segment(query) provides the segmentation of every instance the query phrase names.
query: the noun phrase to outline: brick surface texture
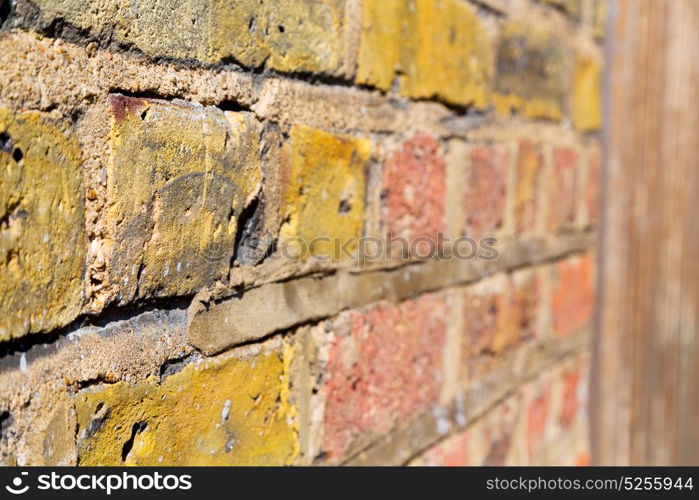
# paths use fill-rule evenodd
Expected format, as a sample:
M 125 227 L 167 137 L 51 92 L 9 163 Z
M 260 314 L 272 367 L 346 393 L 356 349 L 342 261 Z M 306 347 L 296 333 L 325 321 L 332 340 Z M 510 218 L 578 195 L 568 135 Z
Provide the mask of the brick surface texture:
M 139 1 L 18 0 L 4 3 L 0 20 L 0 462 L 4 465 L 93 465 L 586 464 L 589 460 L 587 412 L 589 341 L 596 300 L 596 239 L 600 201 L 604 1 L 510 0 L 217 0 Z

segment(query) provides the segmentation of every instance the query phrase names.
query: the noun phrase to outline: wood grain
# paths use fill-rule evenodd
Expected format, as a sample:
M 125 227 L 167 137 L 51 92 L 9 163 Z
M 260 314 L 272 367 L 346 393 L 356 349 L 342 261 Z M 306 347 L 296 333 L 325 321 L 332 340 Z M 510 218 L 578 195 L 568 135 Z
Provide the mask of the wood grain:
M 699 464 L 699 399 L 695 385 L 699 379 L 699 334 L 697 320 L 699 312 L 699 217 L 697 211 L 699 198 L 699 3 L 694 0 L 619 0 L 612 3 L 608 42 L 609 67 L 607 81 L 603 222 L 600 258 L 600 306 L 595 352 L 592 401 L 593 459 L 600 464 Z

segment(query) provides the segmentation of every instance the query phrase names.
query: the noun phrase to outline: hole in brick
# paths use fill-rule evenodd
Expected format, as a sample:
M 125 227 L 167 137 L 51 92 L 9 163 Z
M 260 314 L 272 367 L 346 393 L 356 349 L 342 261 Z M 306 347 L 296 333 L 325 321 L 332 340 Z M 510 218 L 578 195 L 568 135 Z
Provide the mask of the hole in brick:
M 143 121 L 144 121 L 147 115 L 147 111 L 149 110 L 145 109 L 140 115 L 140 119 Z
M 236 438 L 234 437 L 230 437 L 227 441 L 225 445 L 225 450 L 227 453 L 233 450 L 237 442 Z
M 248 29 L 250 31 L 254 31 L 256 28 L 256 18 L 254 17 L 249 18 Z
M 122 450 L 122 461 L 126 461 L 126 459 L 131 451 L 133 447 L 136 436 L 145 430 L 147 426 L 147 422 L 141 421 L 133 424 L 130 438 L 124 443 Z
M 0 150 L 8 153 L 12 151 L 12 140 L 10 136 L 5 132 L 1 133 L 0 134 Z
M 11 0 L 0 0 L 0 25 L 1 25 L 9 18 L 11 11 Z
M 281 33 L 284 33 L 285 31 L 285 29 L 283 25 L 279 25 L 278 27 L 278 31 Z
M 109 408 L 105 407 L 103 402 L 100 402 L 97 406 L 88 425 L 86 429 L 86 435 L 91 436 L 101 429 L 108 417 L 110 413 Z
M 10 413 L 6 411 L 5 411 L 1 413 L 0 414 L 0 436 L 2 436 L 3 432 L 7 429 L 8 429 L 12 422 L 12 419 Z
M 349 200 L 344 199 L 340 201 L 338 211 L 341 214 L 345 214 L 350 212 L 352 207 L 352 206 Z
M 24 155 L 21 149 L 19 148 L 15 148 L 12 155 L 14 161 L 18 163 L 23 159 Z

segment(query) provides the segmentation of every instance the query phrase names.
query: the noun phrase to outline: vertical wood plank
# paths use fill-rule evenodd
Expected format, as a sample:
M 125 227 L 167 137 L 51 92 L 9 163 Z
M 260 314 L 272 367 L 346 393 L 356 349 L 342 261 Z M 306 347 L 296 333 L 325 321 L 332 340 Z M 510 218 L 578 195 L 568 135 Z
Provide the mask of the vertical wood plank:
M 607 87 L 606 162 L 604 186 L 604 217 L 600 258 L 600 291 L 599 328 L 596 345 L 592 416 L 594 460 L 606 464 L 699 464 L 699 436 L 696 425 L 699 414 L 699 402 L 694 385 L 699 379 L 699 334 L 697 322 L 699 311 L 699 215 L 696 209 L 699 186 L 699 2 L 691 0 L 619 0 L 612 3 L 609 39 L 609 69 Z

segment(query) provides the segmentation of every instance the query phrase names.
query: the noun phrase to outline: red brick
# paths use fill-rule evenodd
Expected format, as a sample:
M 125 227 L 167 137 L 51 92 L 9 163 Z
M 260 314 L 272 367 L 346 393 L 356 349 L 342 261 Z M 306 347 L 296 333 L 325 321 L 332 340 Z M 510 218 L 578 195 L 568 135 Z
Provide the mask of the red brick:
M 530 141 L 521 141 L 519 147 L 517 165 L 517 180 L 515 196 L 515 225 L 517 233 L 523 233 L 531 230 L 535 227 L 539 206 L 537 196 L 541 174 L 542 157 L 538 147 Z
M 598 221 L 600 207 L 601 155 L 600 150 L 596 148 L 590 152 L 588 167 L 586 197 L 585 202 L 587 206 L 588 220 L 589 224 L 596 224 Z
M 538 275 L 526 276 L 519 276 L 515 279 L 509 276 L 503 286 L 499 286 L 493 283 L 493 288 L 480 291 L 477 286 L 466 294 L 464 312 L 466 335 L 463 345 L 466 377 L 472 378 L 482 374 L 490 368 L 500 354 L 516 347 L 524 341 L 537 335 L 537 315 L 540 297 L 540 285 Z
M 577 366 L 563 371 L 562 376 L 562 406 L 559 418 L 560 425 L 563 430 L 568 430 L 577 418 L 580 405 L 578 394 L 581 376 L 581 366 Z
M 591 260 L 589 256 L 569 258 L 554 265 L 557 275 L 552 297 L 552 313 L 554 332 L 560 335 L 565 335 L 588 326 L 593 312 L 595 299 L 594 292 Z
M 465 431 L 452 437 L 428 450 L 423 457 L 425 465 L 432 466 L 441 466 L 452 467 L 468 465 L 473 465 L 469 452 L 470 436 L 470 431 Z
M 399 150 L 392 153 L 386 160 L 383 185 L 384 199 L 384 228 L 395 236 L 401 236 L 411 240 L 421 237 L 437 238 L 438 233 L 444 230 L 445 170 L 445 160 L 438 141 L 427 133 L 419 132 L 402 144 Z
M 530 463 L 538 451 L 543 445 L 547 428 L 550 420 L 551 406 L 551 389 L 550 384 L 545 384 L 538 393 L 529 403 L 526 412 L 527 417 L 526 426 L 526 439 Z
M 507 175 L 509 159 L 509 152 L 504 146 L 490 145 L 483 145 L 473 149 L 471 153 L 471 168 L 468 176 L 466 202 L 467 234 L 477 239 L 487 236 L 492 236 L 496 230 L 502 226 L 504 217 Z
M 323 448 L 330 460 L 345 455 L 355 438 L 368 433 L 386 433 L 394 424 L 406 422 L 438 401 L 443 378 L 442 359 L 446 335 L 447 309 L 443 295 L 428 295 L 396 305 L 381 303 L 368 311 L 352 311 L 343 315 L 348 321 L 345 331 L 338 331 L 329 351 L 327 371 L 328 378 L 324 390 L 326 401 L 324 420 Z
M 519 413 L 517 406 L 518 398 L 510 398 L 488 412 L 465 431 L 448 438 L 427 451 L 422 458 L 421 463 L 432 466 L 453 466 L 474 465 L 499 466 L 508 465 L 514 437 L 513 433 Z
M 570 226 L 574 224 L 576 217 L 578 170 L 578 154 L 574 149 L 567 147 L 562 147 L 553 149 L 553 168 L 549 190 L 549 204 L 548 225 L 550 229 L 554 230 Z

